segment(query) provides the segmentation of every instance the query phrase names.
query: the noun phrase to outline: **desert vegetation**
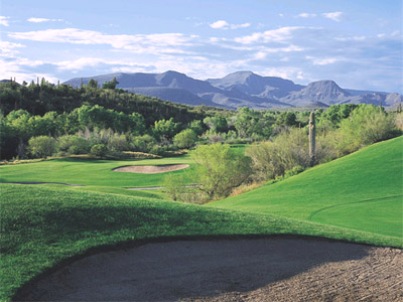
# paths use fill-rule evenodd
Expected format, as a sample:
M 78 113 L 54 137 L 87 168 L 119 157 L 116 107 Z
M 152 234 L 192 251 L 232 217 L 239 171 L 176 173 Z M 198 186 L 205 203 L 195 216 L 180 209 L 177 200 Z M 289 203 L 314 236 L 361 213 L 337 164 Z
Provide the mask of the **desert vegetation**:
M 133 154 L 152 154 L 149 156 L 169 156 L 180 154 L 179 150 L 196 148 L 194 158 L 201 162 L 200 158 L 197 154 L 210 152 L 209 147 L 197 146 L 208 144 L 221 143 L 225 146 L 210 148 L 216 153 L 203 163 L 204 169 L 211 171 L 211 159 L 218 158 L 224 152 L 231 152 L 224 144 L 248 143 L 250 147 L 246 148 L 245 154 L 249 159 L 242 158 L 242 162 L 249 162 L 249 177 L 245 177 L 244 167 L 239 169 L 238 178 L 244 183 L 259 182 L 297 173 L 316 163 L 323 163 L 355 151 L 364 146 L 400 135 L 401 112 L 387 112 L 383 108 L 370 105 L 337 105 L 324 109 L 316 110 L 315 159 L 309 152 L 309 143 L 308 139 L 310 110 L 288 111 L 256 110 L 245 107 L 232 111 L 201 107 L 188 107 L 130 93 L 116 88 L 116 82 L 107 82 L 101 87 L 93 80 L 77 89 L 66 85 L 53 85 L 44 79 L 39 83 L 25 83 L 21 85 L 12 81 L 0 83 L 1 112 L 0 117 L 0 157 L 4 160 L 18 160 L 56 156 L 87 155 L 97 158 L 124 159 L 133 158 Z M 216 188 L 222 192 L 212 192 L 202 185 L 198 187 L 211 199 L 229 195 L 230 191 Z M 228 180 L 230 188 L 235 186 L 233 180 Z

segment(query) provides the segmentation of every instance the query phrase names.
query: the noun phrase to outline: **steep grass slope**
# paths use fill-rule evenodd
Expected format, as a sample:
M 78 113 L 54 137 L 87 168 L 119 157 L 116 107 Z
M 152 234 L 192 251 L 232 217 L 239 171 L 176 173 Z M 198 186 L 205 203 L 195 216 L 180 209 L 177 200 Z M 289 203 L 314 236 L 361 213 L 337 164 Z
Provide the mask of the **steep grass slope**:
M 298 175 L 276 183 L 266 185 L 256 190 L 234 197 L 211 203 L 210 206 L 217 208 L 234 209 L 248 212 L 265 213 L 302 220 L 316 222 L 383 235 L 403 238 L 403 176 L 402 172 L 403 146 L 403 136 L 395 139 L 372 145 L 357 152 L 326 164 L 315 167 Z

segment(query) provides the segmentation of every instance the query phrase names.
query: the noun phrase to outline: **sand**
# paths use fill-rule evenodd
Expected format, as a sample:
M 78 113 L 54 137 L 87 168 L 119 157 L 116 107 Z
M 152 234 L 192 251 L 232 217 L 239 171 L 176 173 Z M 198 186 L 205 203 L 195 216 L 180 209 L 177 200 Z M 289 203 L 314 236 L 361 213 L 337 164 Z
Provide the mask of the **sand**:
M 135 247 L 100 253 L 83 258 L 58 269 L 26 287 L 20 293 L 18 300 L 23 301 L 294 301 L 403 301 L 403 251 L 399 249 L 383 248 L 319 239 L 288 237 L 270 237 L 257 239 L 183 240 L 158 243 L 149 243 Z
M 162 173 L 179 170 L 184 169 L 189 167 L 189 165 L 185 164 L 174 164 L 170 165 L 166 165 L 146 166 L 126 166 L 117 168 L 112 171 L 119 172 L 125 172 L 136 173 L 151 174 Z

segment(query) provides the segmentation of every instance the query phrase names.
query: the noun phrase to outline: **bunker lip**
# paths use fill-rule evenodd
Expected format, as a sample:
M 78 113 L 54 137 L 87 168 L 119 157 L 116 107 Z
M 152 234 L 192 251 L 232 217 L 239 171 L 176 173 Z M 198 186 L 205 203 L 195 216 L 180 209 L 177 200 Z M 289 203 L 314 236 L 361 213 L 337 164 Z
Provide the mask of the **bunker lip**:
M 187 164 L 167 164 L 165 165 L 160 165 L 150 166 L 152 165 L 144 166 L 124 166 L 113 169 L 114 172 L 125 172 L 132 173 L 151 174 L 164 173 L 174 171 L 185 169 L 189 167 L 189 165 Z
M 13 300 L 48 301 L 94 301 L 98 300 L 122 301 L 132 300 L 145 301 L 237 301 L 241 300 L 262 301 L 289 301 L 290 297 L 300 297 L 295 301 L 324 300 L 330 296 L 339 298 L 345 301 L 356 301 L 367 298 L 373 298 L 377 301 L 399 301 L 399 286 L 402 275 L 400 268 L 403 263 L 403 251 L 399 249 L 373 247 L 365 245 L 315 238 L 292 236 L 277 236 L 241 238 L 169 238 L 139 242 L 133 242 L 133 246 L 121 247 L 83 257 L 60 266 L 33 282 L 16 296 Z

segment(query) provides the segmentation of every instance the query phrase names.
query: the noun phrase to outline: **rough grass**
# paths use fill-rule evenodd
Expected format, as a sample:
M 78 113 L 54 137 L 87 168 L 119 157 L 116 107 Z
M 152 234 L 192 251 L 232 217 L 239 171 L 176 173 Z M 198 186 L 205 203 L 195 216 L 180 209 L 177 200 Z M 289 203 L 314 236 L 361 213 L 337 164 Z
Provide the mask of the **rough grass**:
M 376 144 L 350 155 L 326 164 L 315 167 L 295 176 L 273 184 L 267 185 L 247 193 L 208 204 L 216 208 L 234 209 L 254 213 L 268 213 L 279 216 L 337 226 L 388 236 L 392 236 L 401 242 L 403 237 L 403 177 L 402 172 L 403 136 L 395 139 Z

